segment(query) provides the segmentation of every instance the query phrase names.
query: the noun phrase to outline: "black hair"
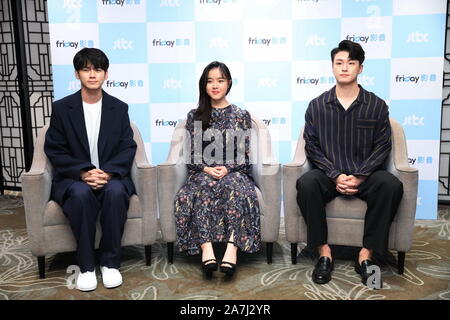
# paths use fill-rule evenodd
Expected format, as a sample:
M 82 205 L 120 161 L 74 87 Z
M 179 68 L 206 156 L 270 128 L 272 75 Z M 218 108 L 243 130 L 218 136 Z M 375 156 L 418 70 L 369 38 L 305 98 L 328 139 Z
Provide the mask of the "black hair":
M 227 90 L 226 94 L 228 94 L 230 90 L 232 85 L 232 81 L 231 74 L 228 68 L 223 62 L 213 61 L 205 67 L 199 81 L 199 97 L 198 108 L 197 108 L 194 116 L 194 120 L 202 120 L 202 129 L 205 130 L 210 126 L 211 112 L 212 114 L 211 98 L 207 93 L 206 88 L 208 81 L 208 75 L 210 70 L 217 68 L 220 70 L 224 78 L 229 81 L 229 86 Z
M 349 53 L 349 58 L 352 60 L 358 60 L 360 64 L 361 65 L 362 65 L 365 59 L 365 53 L 363 49 L 360 44 L 357 43 L 349 40 L 344 40 L 339 43 L 339 44 L 337 48 L 332 49 L 331 54 L 331 58 L 332 62 L 334 62 L 334 58 L 337 53 L 343 51 L 345 51 Z
M 99 68 L 107 72 L 109 67 L 109 61 L 107 57 L 104 52 L 99 49 L 95 48 L 83 48 L 75 54 L 73 60 L 73 64 L 76 71 L 80 71 L 81 69 L 85 67 L 89 64 L 93 64 L 94 68 Z

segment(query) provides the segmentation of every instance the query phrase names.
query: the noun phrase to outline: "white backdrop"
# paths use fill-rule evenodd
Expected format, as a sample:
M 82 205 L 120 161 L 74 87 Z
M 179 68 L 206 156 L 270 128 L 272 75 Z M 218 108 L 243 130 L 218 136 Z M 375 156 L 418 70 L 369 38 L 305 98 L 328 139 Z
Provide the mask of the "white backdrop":
M 130 118 L 140 127 L 152 165 L 165 161 L 173 128 L 196 105 L 198 94 L 198 80 L 204 67 L 213 60 L 225 62 L 230 68 L 233 78 L 233 87 L 229 96 L 230 101 L 258 116 L 269 126 L 276 154 L 282 164 L 291 161 L 300 129 L 304 123 L 304 113 L 309 101 L 334 85 L 331 69 L 330 52 L 342 39 L 349 39 L 360 43 L 366 51 L 364 71 L 358 80 L 364 88 L 375 93 L 386 101 L 390 107 L 390 115 L 402 123 L 407 137 L 410 163 L 419 169 L 419 194 L 417 208 L 417 219 L 435 219 L 437 212 L 437 204 L 444 40 L 447 1 L 442 0 L 114 0 L 48 0 L 48 7 L 55 94 L 55 100 L 79 90 L 79 85 L 74 76 L 72 61 L 74 54 L 83 47 L 97 47 L 105 51 L 110 60 L 109 80 L 104 85 L 105 90 L 129 104 Z

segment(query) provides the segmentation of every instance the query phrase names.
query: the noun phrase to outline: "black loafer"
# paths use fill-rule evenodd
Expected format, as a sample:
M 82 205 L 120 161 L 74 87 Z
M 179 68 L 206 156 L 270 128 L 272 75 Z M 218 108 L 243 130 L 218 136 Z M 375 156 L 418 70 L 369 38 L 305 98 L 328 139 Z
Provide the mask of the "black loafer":
M 367 259 L 361 262 L 361 265 L 358 260 L 358 258 L 355 262 L 355 272 L 359 274 L 361 276 L 361 280 L 364 285 L 367 285 L 367 281 L 369 277 L 373 275 L 373 271 L 371 272 L 368 271 L 368 268 L 375 265 L 371 260 Z
M 312 274 L 312 279 L 315 283 L 320 284 L 324 284 L 328 283 L 331 279 L 331 274 L 334 268 L 334 263 L 329 257 L 323 256 L 321 257 L 320 257 L 316 265 Z

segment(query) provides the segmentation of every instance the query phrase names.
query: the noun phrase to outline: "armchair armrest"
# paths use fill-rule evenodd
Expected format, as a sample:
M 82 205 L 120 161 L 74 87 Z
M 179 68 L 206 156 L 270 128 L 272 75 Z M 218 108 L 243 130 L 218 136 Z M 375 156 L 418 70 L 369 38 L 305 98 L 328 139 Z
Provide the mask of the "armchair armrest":
M 138 163 L 138 159 L 136 157 L 132 167 L 131 174 L 132 180 L 135 185 L 136 193 L 140 201 L 142 213 L 142 236 L 144 245 L 150 245 L 155 242 L 158 229 L 157 216 L 157 167 L 144 162 Z
M 41 256 L 45 255 L 43 248 L 44 244 L 44 215 L 46 207 L 50 198 L 52 179 L 52 174 L 44 164 L 43 168 L 38 166 L 34 162 L 30 171 L 22 174 L 21 179 L 27 230 L 31 252 L 36 256 Z
M 158 198 L 159 202 L 160 224 L 163 239 L 167 242 L 172 242 L 176 241 L 175 218 L 174 214 L 175 210 L 174 203 L 176 194 L 183 184 L 187 176 L 187 171 L 186 164 L 181 162 L 175 163 L 168 163 L 168 162 L 158 165 Z

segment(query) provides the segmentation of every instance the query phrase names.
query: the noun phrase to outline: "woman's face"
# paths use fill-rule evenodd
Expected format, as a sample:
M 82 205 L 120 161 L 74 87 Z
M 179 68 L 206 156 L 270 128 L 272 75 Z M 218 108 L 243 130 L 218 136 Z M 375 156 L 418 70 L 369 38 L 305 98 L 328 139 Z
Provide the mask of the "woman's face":
M 214 68 L 209 71 L 207 80 L 206 91 L 210 98 L 214 101 L 220 101 L 225 98 L 229 87 L 229 82 L 223 75 L 219 68 Z

